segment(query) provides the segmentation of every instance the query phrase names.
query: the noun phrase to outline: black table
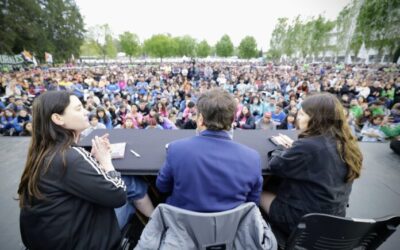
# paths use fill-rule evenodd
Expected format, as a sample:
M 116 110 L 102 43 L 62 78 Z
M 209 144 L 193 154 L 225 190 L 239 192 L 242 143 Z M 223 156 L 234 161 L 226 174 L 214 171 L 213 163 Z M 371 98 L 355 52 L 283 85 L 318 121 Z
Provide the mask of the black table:
M 124 159 L 113 159 L 114 167 L 124 175 L 157 175 L 159 170 L 163 163 L 166 156 L 166 150 L 165 145 L 170 142 L 187 137 L 196 136 L 195 130 L 158 130 L 154 129 L 148 130 L 122 129 L 115 129 L 111 130 L 103 129 L 95 130 L 82 140 L 79 145 L 89 150 L 91 146 L 91 140 L 95 135 L 100 136 L 109 132 L 109 139 L 111 143 L 126 142 L 125 155 Z M 246 145 L 258 151 L 261 157 L 261 161 L 263 174 L 266 174 L 266 169 L 268 165 L 267 158 L 267 153 L 276 147 L 267 138 L 280 133 L 285 134 L 294 139 L 297 139 L 297 132 L 286 130 L 234 130 L 233 141 Z M 130 151 L 131 149 L 140 154 L 139 158 L 133 155 Z M 203 150 L 201 148 L 193 150 Z

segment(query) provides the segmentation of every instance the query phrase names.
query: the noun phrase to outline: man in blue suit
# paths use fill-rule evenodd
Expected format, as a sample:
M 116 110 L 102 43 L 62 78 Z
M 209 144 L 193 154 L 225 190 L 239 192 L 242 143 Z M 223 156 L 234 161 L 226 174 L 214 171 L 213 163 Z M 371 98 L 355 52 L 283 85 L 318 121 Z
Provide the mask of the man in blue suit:
M 202 94 L 197 101 L 198 114 L 197 123 L 198 136 L 175 141 L 169 144 L 166 159 L 157 178 L 156 185 L 159 191 L 172 194 L 167 200 L 168 204 L 188 210 L 200 212 L 217 212 L 231 209 L 245 202 L 254 202 L 258 205 L 262 186 L 260 155 L 256 151 L 233 141 L 228 133 L 234 120 L 236 105 L 234 99 L 229 93 L 219 89 L 215 89 Z

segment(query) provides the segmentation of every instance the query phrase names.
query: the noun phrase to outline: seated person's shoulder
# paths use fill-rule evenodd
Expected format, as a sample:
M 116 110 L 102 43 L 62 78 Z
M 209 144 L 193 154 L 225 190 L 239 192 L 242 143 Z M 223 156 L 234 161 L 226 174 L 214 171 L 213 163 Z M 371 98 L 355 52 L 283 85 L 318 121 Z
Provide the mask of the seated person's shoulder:
M 317 151 L 324 147 L 324 145 L 326 145 L 327 140 L 328 139 L 323 136 L 312 136 L 314 137 L 301 138 L 297 140 L 293 143 L 293 148 L 295 148 L 300 151 L 307 151 L 305 152 Z
M 73 161 L 84 159 L 89 161 L 90 159 L 91 161 L 90 153 L 83 148 L 78 146 L 72 146 L 68 148 L 65 153 L 66 161 L 69 162 L 75 162 Z
M 90 162 L 89 158 L 90 158 L 89 154 L 85 149 L 78 147 L 72 146 L 68 148 L 67 148 L 63 154 L 61 150 L 57 150 L 56 154 L 54 156 L 51 161 L 51 168 L 49 168 L 48 173 L 51 176 L 58 176 L 63 173 L 64 173 L 65 167 L 64 168 L 64 163 L 66 164 L 67 168 L 72 167 L 77 167 L 77 164 L 76 164 L 78 160 L 85 160 L 85 159 L 89 162 Z M 50 157 L 46 157 L 45 161 L 50 160 Z
M 168 151 L 172 151 L 184 149 L 189 149 L 189 148 L 193 143 L 193 137 L 189 138 L 185 138 L 177 140 L 171 142 L 166 144 L 166 146 L 165 146 Z

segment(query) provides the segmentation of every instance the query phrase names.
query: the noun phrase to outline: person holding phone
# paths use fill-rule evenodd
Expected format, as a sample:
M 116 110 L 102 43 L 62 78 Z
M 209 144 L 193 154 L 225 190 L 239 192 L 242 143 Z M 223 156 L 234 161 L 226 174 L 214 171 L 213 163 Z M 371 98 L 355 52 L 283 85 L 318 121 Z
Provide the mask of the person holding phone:
M 260 204 L 267 214 L 272 226 L 289 235 L 297 225 L 302 216 L 309 213 L 323 213 L 341 216 L 345 216 L 353 181 L 360 176 L 363 158 L 356 139 L 352 134 L 345 117 L 342 105 L 334 95 L 325 93 L 308 96 L 302 103 L 302 108 L 299 112 L 297 118 L 298 126 L 300 130 L 299 139 L 295 141 L 284 135 L 273 137 L 274 141 L 281 145 L 280 149 L 270 152 L 269 169 L 272 175 L 280 177 L 281 181 L 274 193 L 271 187 L 262 193 Z
M 77 145 L 80 133 L 90 126 L 88 118 L 88 112 L 77 97 L 66 91 L 50 91 L 40 95 L 33 103 L 33 122 L 32 137 L 26 163 L 18 189 L 20 210 L 20 223 L 21 237 L 24 244 L 28 249 L 119 249 L 121 235 L 114 209 L 125 204 L 126 200 L 126 187 L 119 173 L 115 171 L 111 160 L 110 145 L 106 135 L 93 138 L 91 154 Z

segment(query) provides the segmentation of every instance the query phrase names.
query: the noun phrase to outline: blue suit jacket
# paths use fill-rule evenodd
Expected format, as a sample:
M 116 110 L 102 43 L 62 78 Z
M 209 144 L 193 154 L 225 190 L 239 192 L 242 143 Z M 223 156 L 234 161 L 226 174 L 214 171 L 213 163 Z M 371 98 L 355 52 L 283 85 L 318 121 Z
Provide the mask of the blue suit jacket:
M 167 200 L 168 204 L 189 210 L 201 212 L 212 212 L 228 210 L 233 208 L 245 202 L 254 202 L 258 204 L 262 186 L 262 182 L 260 156 L 256 151 L 245 146 L 232 141 L 226 131 L 215 131 L 205 130 L 197 136 L 172 142 L 168 146 L 167 157 L 158 175 L 156 185 L 159 191 L 173 193 Z

